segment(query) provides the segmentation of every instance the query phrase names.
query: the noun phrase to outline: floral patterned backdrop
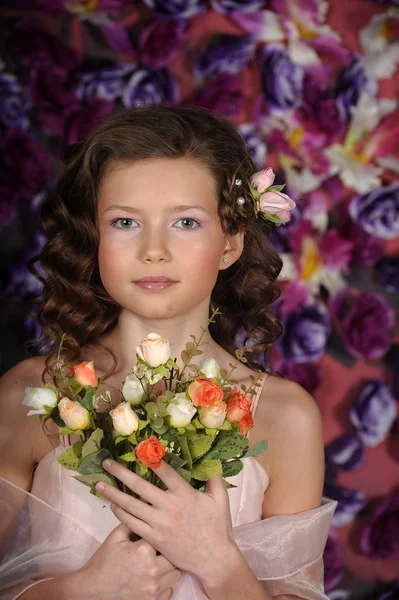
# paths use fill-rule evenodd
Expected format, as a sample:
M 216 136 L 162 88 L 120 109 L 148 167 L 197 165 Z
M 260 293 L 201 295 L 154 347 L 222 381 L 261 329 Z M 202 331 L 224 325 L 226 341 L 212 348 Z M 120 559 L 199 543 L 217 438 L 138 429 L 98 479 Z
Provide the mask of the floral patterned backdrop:
M 14 0 L 2 3 L 0 82 L 0 199 L 2 312 L 0 347 L 2 372 L 29 355 L 23 343 L 38 335 L 30 301 L 41 289 L 26 269 L 25 262 L 44 243 L 37 213 L 47 190 L 55 184 L 58 161 L 68 145 L 82 138 L 118 106 L 132 107 L 154 104 L 193 104 L 210 108 L 236 122 L 258 167 L 271 165 L 298 204 L 290 224 L 276 228 L 272 238 L 283 258 L 282 295 L 275 308 L 284 324 L 284 332 L 270 354 L 270 363 L 288 378 L 296 380 L 316 397 L 323 415 L 326 445 L 326 495 L 339 501 L 325 552 L 325 588 L 331 600 L 399 599 L 399 431 L 397 401 L 399 397 L 399 108 L 399 1 L 353 0 L 145 0 Z

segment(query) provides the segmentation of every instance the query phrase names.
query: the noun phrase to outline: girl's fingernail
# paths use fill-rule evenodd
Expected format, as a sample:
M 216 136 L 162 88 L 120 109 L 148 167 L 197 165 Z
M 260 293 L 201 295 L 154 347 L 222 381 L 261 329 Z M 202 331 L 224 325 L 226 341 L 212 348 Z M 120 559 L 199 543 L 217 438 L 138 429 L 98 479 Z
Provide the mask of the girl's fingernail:
M 105 488 L 105 484 L 102 482 L 100 482 L 96 484 L 96 489 L 101 492 L 102 490 L 103 492 Z
M 106 468 L 110 467 L 112 463 L 110 459 L 105 459 L 102 464 L 102 466 Z

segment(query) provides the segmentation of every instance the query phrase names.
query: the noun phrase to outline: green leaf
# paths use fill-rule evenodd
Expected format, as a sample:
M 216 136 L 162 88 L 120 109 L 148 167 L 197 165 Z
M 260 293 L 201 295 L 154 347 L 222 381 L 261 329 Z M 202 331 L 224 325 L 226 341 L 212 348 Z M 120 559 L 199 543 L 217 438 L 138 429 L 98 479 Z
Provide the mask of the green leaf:
M 191 421 L 191 423 L 195 428 L 196 429 L 205 429 L 205 428 L 201 423 L 197 417 Z
M 178 364 L 172 359 L 170 358 L 167 362 L 166 364 L 174 369 L 179 370 L 180 368 Z
M 192 342 L 187 342 L 186 344 L 186 348 L 187 352 L 191 354 L 192 353 L 195 351 L 195 344 Z
M 114 442 L 115 444 L 116 445 L 128 439 L 126 436 L 119 435 L 115 440 Z
M 227 489 L 233 488 L 237 488 L 238 486 L 235 485 L 230 483 L 227 481 L 223 479 L 224 484 Z
M 184 460 L 176 454 L 167 451 L 164 457 L 164 461 L 168 463 L 170 466 L 176 470 L 179 468 L 183 467 L 186 465 L 186 461 Z
M 191 456 L 193 461 L 194 461 L 206 454 L 211 447 L 214 440 L 214 438 L 205 434 L 205 433 L 198 432 L 194 434 L 193 433 L 193 437 L 188 438 L 188 445 Z
M 81 475 L 72 477 L 74 478 L 91 488 L 99 481 L 104 481 L 117 488 L 118 487 L 114 478 L 104 471 L 100 472 Z
M 194 351 L 192 355 L 193 356 L 198 356 L 203 354 L 203 351 L 198 349 Z
M 180 439 L 179 440 L 181 451 L 181 455 L 182 459 L 186 461 L 186 468 L 191 471 L 192 467 L 192 459 L 188 443 L 187 438 L 183 436 L 182 436 L 178 438 Z
M 283 185 L 274 185 L 268 188 L 267 191 L 267 192 L 272 191 L 276 191 L 280 192 L 285 188 L 286 184 L 281 184 Z
M 183 350 L 181 354 L 181 358 L 184 365 L 187 365 L 190 361 L 190 356 L 186 350 Z
M 243 463 L 239 460 L 233 460 L 228 462 L 224 462 L 222 466 L 223 470 L 223 477 L 230 477 L 235 476 L 241 471 L 243 467 Z
M 138 430 L 140 431 L 144 428 L 149 424 L 149 420 L 139 420 L 139 425 Z
M 192 477 L 198 480 L 202 481 L 206 481 L 215 476 L 222 474 L 222 465 L 220 460 L 211 460 L 201 459 L 201 460 L 193 464 L 193 468 L 191 473 Z
M 216 428 L 205 428 L 205 431 L 207 435 L 212 437 L 214 438 L 217 434 L 218 433 L 218 429 Z
M 132 452 L 128 452 L 124 454 L 117 458 L 120 458 L 127 462 L 133 462 L 137 461 L 135 452 L 134 451 Z
M 77 471 L 80 464 L 82 460 L 81 456 L 82 448 L 85 441 L 79 440 L 62 453 L 57 459 L 60 464 L 67 469 Z
M 65 426 L 66 427 L 62 427 L 59 432 L 60 435 L 68 435 L 72 433 L 78 435 L 83 435 L 83 430 L 79 429 L 77 430 L 73 430 Z
M 101 441 L 104 436 L 104 431 L 98 427 L 91 435 L 89 439 L 85 443 L 82 449 L 82 457 L 84 458 L 89 455 L 101 449 Z
M 268 447 L 268 442 L 267 440 L 263 440 L 256 443 L 252 446 L 250 447 L 246 453 L 242 458 L 246 458 L 250 457 L 257 456 L 267 451 Z
M 196 430 L 195 426 L 191 423 L 190 423 L 184 427 L 186 428 L 184 429 L 191 431 L 196 431 Z
M 194 364 L 190 364 L 186 366 L 192 371 L 196 373 L 197 373 L 198 369 L 199 369 L 199 365 L 197 365 L 193 363 Z
M 222 430 L 233 430 L 232 423 L 226 420 L 225 420 L 222 425 L 217 429 Z
M 78 471 L 83 475 L 99 472 L 103 471 L 102 462 L 107 458 L 112 457 L 111 453 L 106 449 L 104 448 L 90 454 L 83 459 L 79 466 Z
M 177 468 L 176 471 L 178 473 L 189 483 L 190 483 L 192 476 L 192 475 L 191 471 L 184 468 Z
M 236 431 L 220 431 L 213 446 L 206 455 L 206 459 L 229 459 L 241 456 L 242 452 L 248 445 L 248 438 Z
M 84 396 L 80 401 L 80 404 L 85 408 L 90 411 L 93 409 L 93 388 L 89 385 Z
M 164 378 L 168 376 L 168 370 L 165 365 L 158 365 L 154 370 Z

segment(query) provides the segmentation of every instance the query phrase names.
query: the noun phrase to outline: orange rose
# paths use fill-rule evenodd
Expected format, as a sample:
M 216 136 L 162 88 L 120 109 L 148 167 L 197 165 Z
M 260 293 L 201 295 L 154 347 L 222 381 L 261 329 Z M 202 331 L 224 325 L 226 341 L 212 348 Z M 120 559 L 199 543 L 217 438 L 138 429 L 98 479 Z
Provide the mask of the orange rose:
M 98 383 L 98 379 L 96 375 L 93 361 L 83 361 L 83 362 L 70 368 L 72 373 L 72 377 L 86 389 L 89 385 L 93 387 L 97 387 Z
M 188 393 L 195 407 L 201 406 L 204 407 L 208 407 L 223 400 L 224 396 L 223 391 L 220 386 L 216 384 L 213 380 L 205 377 L 198 377 L 188 386 Z
M 227 413 L 226 417 L 228 421 L 233 422 L 238 422 L 245 417 L 246 413 L 250 410 L 251 406 L 251 401 L 249 397 L 236 387 L 230 392 L 230 394 L 226 400 L 227 408 Z
M 166 453 L 164 446 L 160 443 L 158 439 L 155 435 L 151 435 L 150 438 L 141 442 L 136 449 L 135 453 L 138 460 L 144 464 L 144 465 L 153 469 L 158 469 L 161 465 L 162 459 Z
M 246 436 L 251 428 L 252 428 L 254 424 L 252 414 L 250 410 L 249 410 L 243 418 L 239 421 L 238 422 L 238 426 L 239 424 L 241 434 Z

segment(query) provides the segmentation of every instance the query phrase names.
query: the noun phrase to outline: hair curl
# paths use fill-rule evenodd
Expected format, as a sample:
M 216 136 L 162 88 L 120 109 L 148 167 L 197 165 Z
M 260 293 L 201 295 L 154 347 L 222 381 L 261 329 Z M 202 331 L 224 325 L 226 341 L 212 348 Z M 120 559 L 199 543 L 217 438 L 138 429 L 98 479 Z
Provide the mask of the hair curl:
M 214 340 L 234 356 L 236 333 L 242 332 L 246 343 L 250 338 L 254 346 L 247 358 L 250 368 L 265 370 L 262 364 L 270 347 L 281 334 L 282 326 L 271 310 L 271 305 L 281 295 L 277 280 L 283 262 L 268 237 L 271 225 L 255 217 L 249 187 L 250 176 L 257 170 L 237 129 L 227 120 L 204 109 L 188 106 L 172 107 L 151 107 L 118 111 L 84 140 L 70 148 L 66 154 L 62 173 L 56 186 L 41 205 L 41 219 L 47 240 L 40 252 L 27 263 L 29 269 L 43 284 L 41 296 L 33 301 L 41 306 L 36 317 L 42 330 L 42 337 L 31 343 L 41 354 L 50 340 L 54 346 L 47 357 L 43 377 L 56 353 L 63 333 L 68 334 L 63 346 L 63 356 L 68 364 L 78 360 L 82 346 L 96 343 L 101 335 L 111 330 L 116 324 L 121 307 L 108 295 L 101 282 L 97 258 L 98 244 L 98 229 L 96 206 L 99 188 L 108 169 L 115 163 L 161 158 L 173 159 L 189 157 L 199 161 L 209 169 L 215 179 L 219 204 L 218 211 L 223 231 L 234 236 L 240 229 L 245 231 L 244 247 L 241 257 L 229 268 L 220 272 L 211 296 L 211 309 L 218 307 L 223 312 L 209 328 Z M 33 266 L 38 260 L 41 264 L 43 275 Z M 246 198 L 243 205 L 236 203 L 239 196 Z M 234 185 L 236 178 L 243 180 L 241 186 Z

